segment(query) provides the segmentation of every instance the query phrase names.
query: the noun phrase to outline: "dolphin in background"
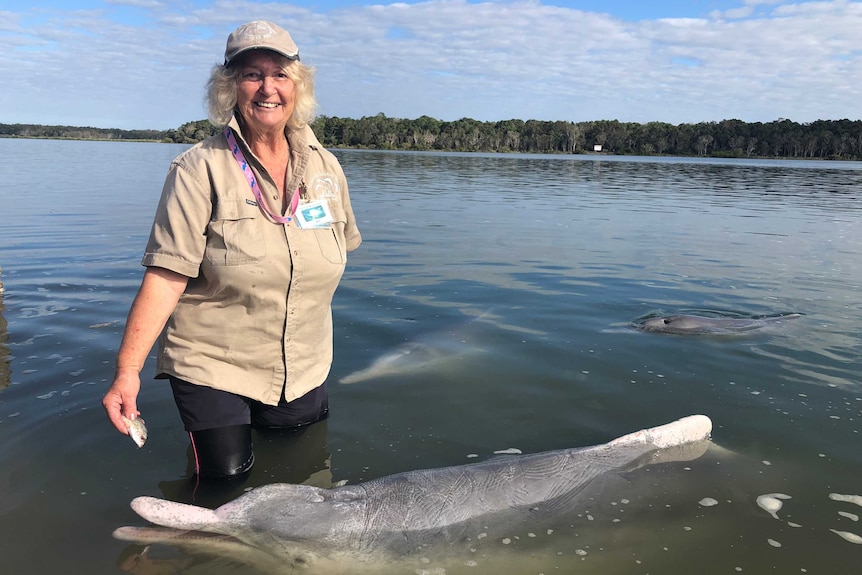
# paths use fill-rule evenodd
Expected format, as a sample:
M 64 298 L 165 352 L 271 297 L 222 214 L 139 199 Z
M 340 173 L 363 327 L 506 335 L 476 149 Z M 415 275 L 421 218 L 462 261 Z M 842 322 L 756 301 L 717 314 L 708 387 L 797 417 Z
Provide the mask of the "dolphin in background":
M 338 566 L 354 573 L 362 565 L 426 556 L 430 548 L 483 538 L 488 533 L 570 513 L 595 502 L 592 496 L 604 477 L 658 463 L 696 459 L 706 451 L 713 426 L 708 416 L 692 415 L 667 424 L 634 432 L 597 446 L 493 458 L 479 463 L 401 473 L 357 484 L 325 489 L 308 485 L 272 484 L 255 489 L 214 510 L 150 497 L 136 497 L 130 505 L 143 518 L 161 527 L 120 527 L 113 534 L 118 539 L 141 543 L 165 543 L 218 553 L 281 573 L 302 567 Z
M 799 312 L 779 315 L 769 316 L 735 317 L 725 316 L 712 317 L 703 315 L 683 314 L 664 316 L 648 316 L 644 319 L 634 322 L 632 326 L 643 331 L 650 332 L 685 335 L 732 335 L 744 333 L 769 327 L 778 327 L 788 320 L 803 317 Z

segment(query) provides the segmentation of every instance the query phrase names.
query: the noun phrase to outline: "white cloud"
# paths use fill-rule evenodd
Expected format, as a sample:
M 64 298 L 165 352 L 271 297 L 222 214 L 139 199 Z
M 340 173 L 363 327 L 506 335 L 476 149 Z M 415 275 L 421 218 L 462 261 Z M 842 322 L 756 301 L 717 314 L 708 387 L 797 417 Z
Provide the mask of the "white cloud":
M 5 80 L 0 121 L 130 128 L 170 128 L 205 116 L 202 99 L 209 68 L 221 59 L 226 36 L 238 23 L 257 18 L 274 19 L 292 32 L 304 61 L 318 67 L 318 94 L 325 115 L 357 117 L 383 112 L 389 116 L 414 118 L 423 115 L 449 120 L 465 117 L 488 121 L 513 118 L 563 120 L 618 119 L 624 121 L 696 122 L 736 118 L 747 121 L 859 118 L 859 79 L 862 65 L 862 2 L 845 1 L 788 3 L 751 0 L 711 17 L 625 21 L 604 13 L 585 12 L 521 0 L 474 4 L 461 0 L 433 0 L 416 4 L 354 6 L 323 12 L 287 4 L 222 0 L 204 8 L 175 10 L 169 3 L 113 0 L 101 10 L 44 12 L 31 9 L 0 13 L 0 70 Z M 121 3 L 123 11 L 137 10 L 141 18 L 134 26 L 118 19 L 115 10 Z

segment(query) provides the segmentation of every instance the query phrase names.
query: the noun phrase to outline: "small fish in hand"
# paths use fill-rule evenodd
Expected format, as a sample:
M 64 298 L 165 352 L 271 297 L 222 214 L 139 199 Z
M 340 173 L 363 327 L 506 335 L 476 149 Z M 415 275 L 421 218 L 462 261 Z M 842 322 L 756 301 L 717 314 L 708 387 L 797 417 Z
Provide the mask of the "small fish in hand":
M 128 428 L 129 434 L 132 439 L 139 448 L 143 447 L 147 439 L 148 435 L 147 429 L 144 420 L 139 417 L 134 420 L 130 420 L 124 416 L 121 417 Z

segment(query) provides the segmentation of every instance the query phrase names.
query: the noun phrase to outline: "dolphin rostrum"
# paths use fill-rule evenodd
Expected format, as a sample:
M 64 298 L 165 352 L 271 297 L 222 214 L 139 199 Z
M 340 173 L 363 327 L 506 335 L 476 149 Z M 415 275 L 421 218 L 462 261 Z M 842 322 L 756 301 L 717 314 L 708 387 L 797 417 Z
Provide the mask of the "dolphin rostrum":
M 712 317 L 688 314 L 653 317 L 634 323 L 634 327 L 643 331 L 685 335 L 728 335 L 742 333 L 782 324 L 786 320 L 802 317 L 798 312 L 780 315 L 753 317 Z
M 113 532 L 116 538 L 133 542 L 199 546 L 235 545 L 239 553 L 263 555 L 267 563 L 294 567 L 348 553 L 353 559 L 377 556 L 404 557 L 433 545 L 464 541 L 500 522 L 514 524 L 538 517 L 559 515 L 577 508 L 591 483 L 606 474 L 624 472 L 657 462 L 694 460 L 706 451 L 713 423 L 705 415 L 692 415 L 658 427 L 637 431 L 601 445 L 524 455 L 502 456 L 478 463 L 401 473 L 361 483 L 326 489 L 308 485 L 274 484 L 258 487 L 214 510 L 150 497 L 136 497 L 130 505 L 140 516 L 161 527 L 122 527 Z

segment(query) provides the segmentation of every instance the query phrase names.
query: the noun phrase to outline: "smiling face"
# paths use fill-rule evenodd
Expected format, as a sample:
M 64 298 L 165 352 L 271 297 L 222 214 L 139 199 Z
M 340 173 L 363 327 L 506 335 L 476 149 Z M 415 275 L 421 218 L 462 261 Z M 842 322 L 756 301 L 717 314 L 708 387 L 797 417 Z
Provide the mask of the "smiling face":
M 296 86 L 293 80 L 289 77 L 284 65 L 285 60 L 269 50 L 254 50 L 243 56 L 242 61 L 238 63 L 237 108 L 246 126 L 253 134 L 262 135 L 283 132 L 288 121 L 294 110 L 296 91 Z

